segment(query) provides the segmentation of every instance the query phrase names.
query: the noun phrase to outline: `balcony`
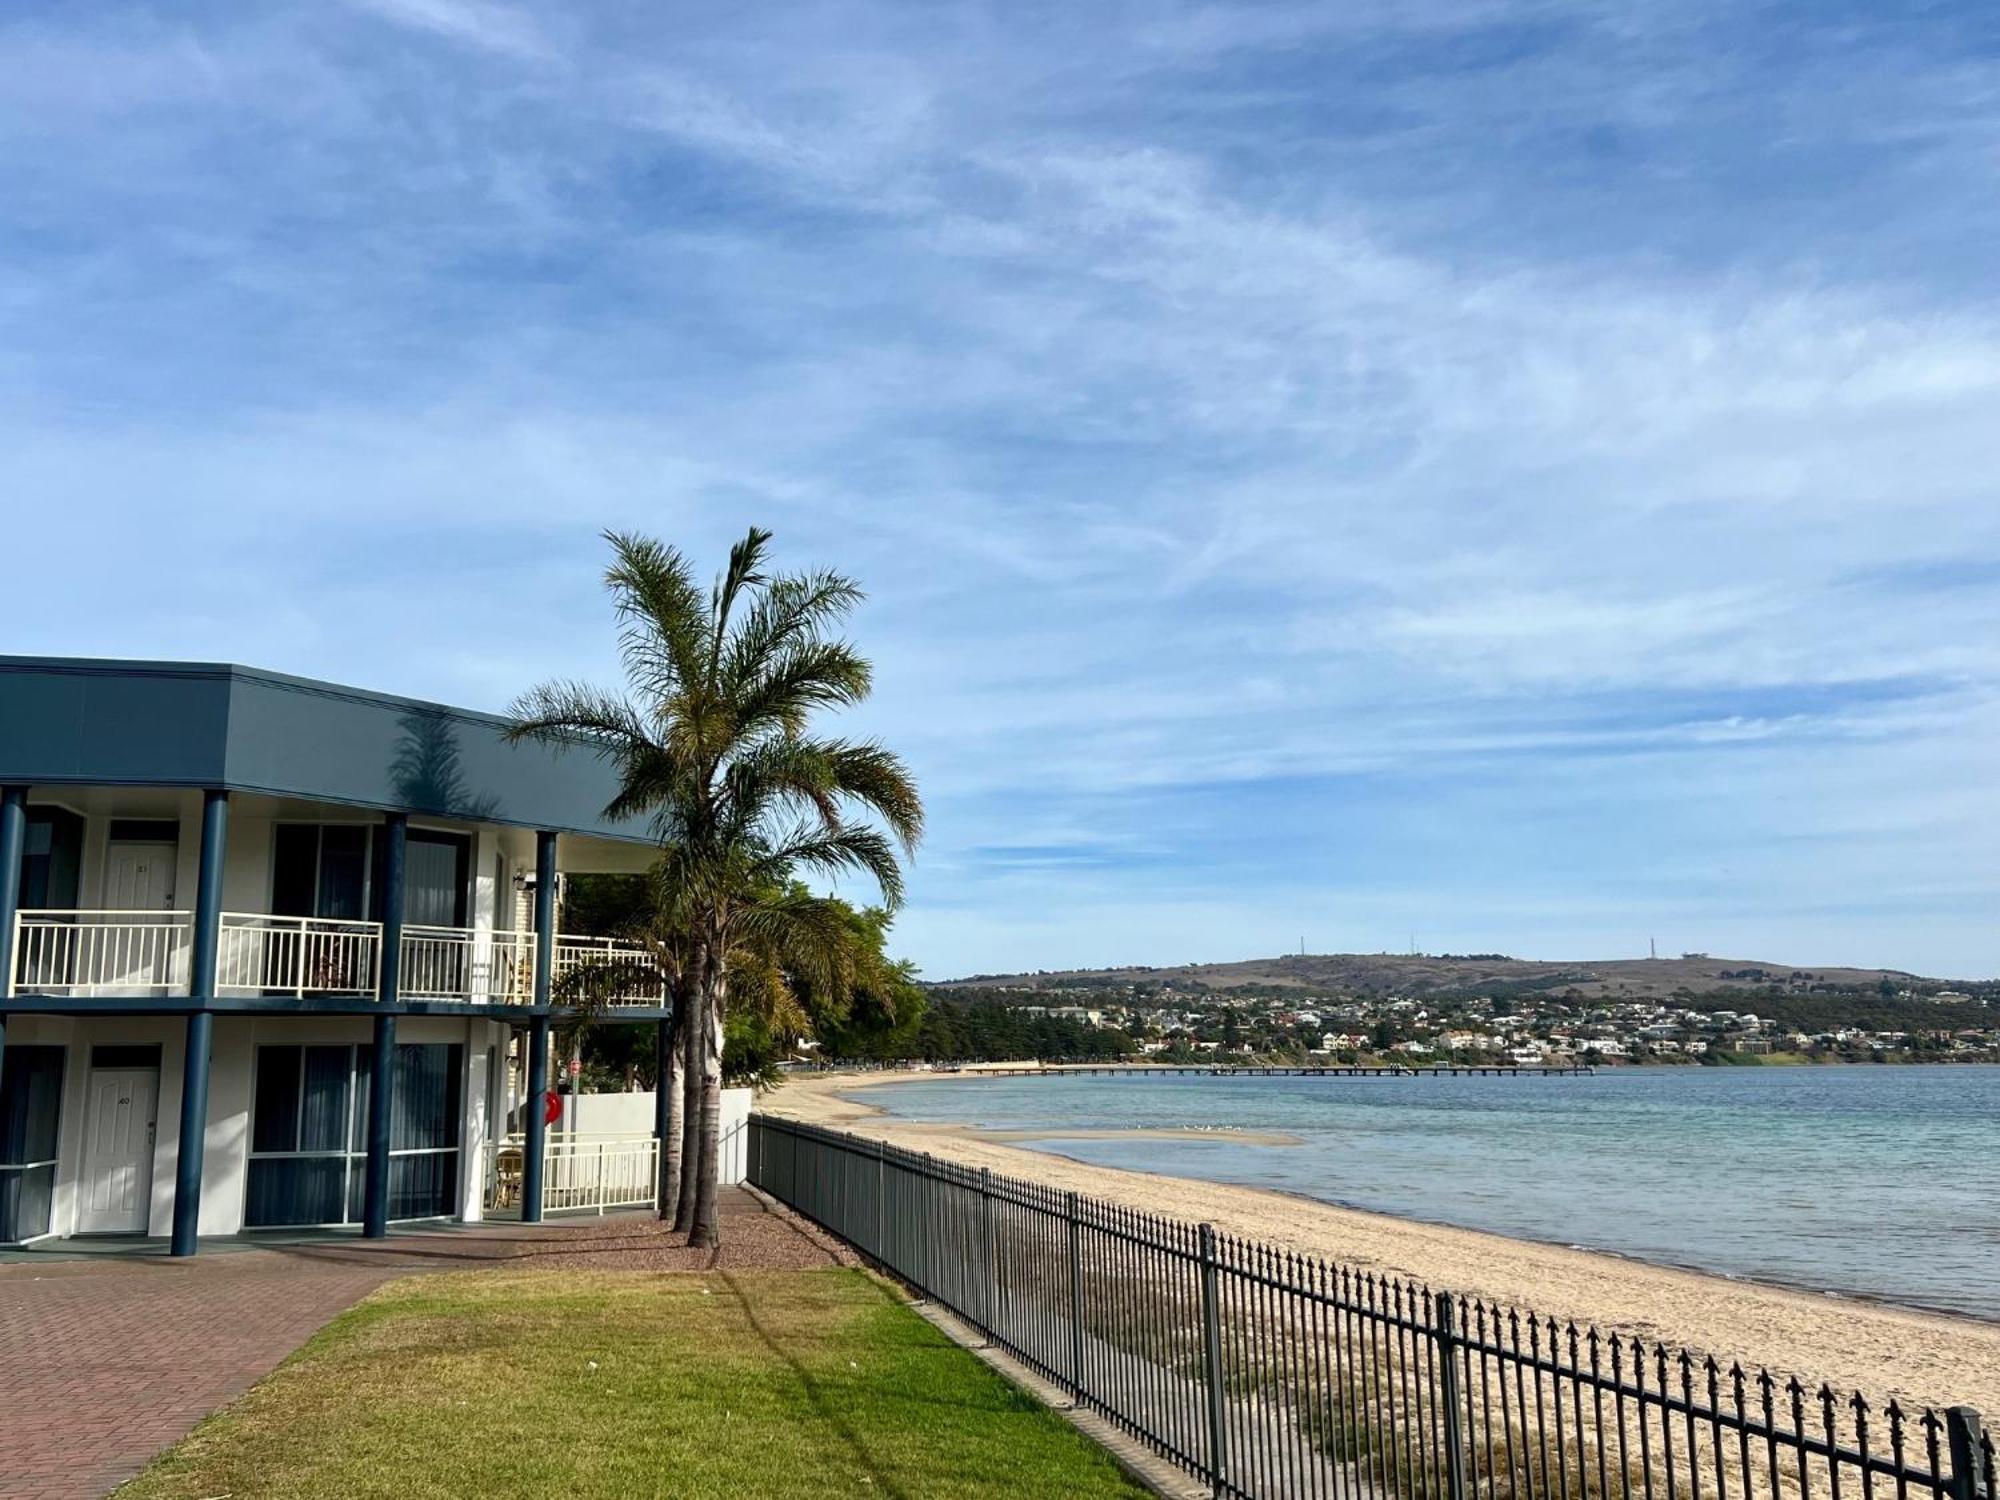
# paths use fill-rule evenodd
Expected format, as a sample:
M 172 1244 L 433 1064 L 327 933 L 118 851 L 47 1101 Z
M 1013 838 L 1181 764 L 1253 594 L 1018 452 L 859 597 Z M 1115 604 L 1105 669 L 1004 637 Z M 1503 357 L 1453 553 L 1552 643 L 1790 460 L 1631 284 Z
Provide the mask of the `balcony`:
M 667 982 L 644 949 L 621 939 L 558 934 L 554 947 L 554 979 L 561 988 L 564 980 L 589 968 L 598 968 L 610 976 L 611 992 L 604 1002 L 611 1006 L 661 1006 L 668 1002 Z M 557 998 L 562 999 L 562 988 L 557 989 Z
M 15 919 L 15 964 L 4 993 L 75 997 L 176 997 L 190 994 L 194 915 L 179 911 L 22 910 Z M 226 997 L 373 998 L 379 995 L 383 938 L 380 922 L 223 912 L 218 939 L 216 993 Z M 533 933 L 409 925 L 402 930 L 400 996 L 405 1001 L 528 1006 L 534 999 L 536 947 Z M 557 981 L 593 968 L 607 975 L 601 998 L 609 1008 L 664 1005 L 667 985 L 643 949 L 618 939 L 558 934 L 552 971 Z
M 91 910 L 22 910 L 16 916 L 15 963 L 7 993 L 32 992 L 62 996 L 166 996 L 188 994 L 193 928 L 191 912 Z
M 222 913 L 216 981 L 218 995 L 374 996 L 378 991 L 382 926 L 377 922 L 288 917 L 226 912 Z
M 535 941 L 533 933 L 408 925 L 403 930 L 400 990 L 405 998 L 495 1004 L 531 1004 L 534 992 Z

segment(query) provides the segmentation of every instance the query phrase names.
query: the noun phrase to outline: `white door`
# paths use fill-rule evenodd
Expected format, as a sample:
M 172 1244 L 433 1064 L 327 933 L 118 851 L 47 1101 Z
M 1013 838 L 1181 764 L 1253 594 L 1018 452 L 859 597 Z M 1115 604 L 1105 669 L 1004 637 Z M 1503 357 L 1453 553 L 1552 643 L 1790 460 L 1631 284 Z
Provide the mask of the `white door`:
M 174 843 L 118 841 L 107 844 L 105 908 L 115 911 L 164 911 L 173 909 L 173 890 L 178 848 Z
M 88 1079 L 86 1146 L 77 1229 L 80 1233 L 144 1232 L 148 1223 L 159 1076 L 157 1069 L 91 1069 Z
M 115 918 L 98 934 L 94 980 L 101 993 L 157 993 L 181 981 L 179 951 L 184 937 L 179 930 L 155 925 L 135 925 Z M 106 847 L 105 908 L 114 913 L 172 911 L 178 849 L 170 842 L 113 841 Z

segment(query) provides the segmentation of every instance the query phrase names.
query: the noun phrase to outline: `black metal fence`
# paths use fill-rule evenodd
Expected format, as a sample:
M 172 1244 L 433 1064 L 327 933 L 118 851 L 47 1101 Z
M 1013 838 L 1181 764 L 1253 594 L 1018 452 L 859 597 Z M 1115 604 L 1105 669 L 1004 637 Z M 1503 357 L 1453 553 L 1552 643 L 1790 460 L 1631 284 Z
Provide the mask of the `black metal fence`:
M 1994 1441 L 1969 1407 L 1905 1409 L 1673 1349 L 1310 1258 L 842 1133 L 759 1114 L 751 1119 L 749 1180 L 859 1249 L 1223 1496 L 1416 1500 L 1997 1500 Z

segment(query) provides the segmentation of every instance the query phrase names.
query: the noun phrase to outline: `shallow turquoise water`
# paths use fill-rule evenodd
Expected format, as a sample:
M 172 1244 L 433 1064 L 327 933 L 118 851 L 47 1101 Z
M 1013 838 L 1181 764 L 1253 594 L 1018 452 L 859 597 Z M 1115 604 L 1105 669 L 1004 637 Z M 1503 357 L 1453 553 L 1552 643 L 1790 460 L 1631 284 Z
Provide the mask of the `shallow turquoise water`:
M 1304 1145 L 1263 1147 L 1225 1140 L 1057 1139 L 1023 1144 L 1093 1163 L 1284 1190 L 1355 1207 L 1630 1255 L 1648 1261 L 2000 1319 L 2000 1066 L 1618 1069 L 1579 1078 L 1340 1078 L 1054 1077 L 913 1082 L 867 1092 L 866 1101 L 897 1116 L 1002 1129 L 1092 1129 L 1216 1125 L 1293 1133 Z

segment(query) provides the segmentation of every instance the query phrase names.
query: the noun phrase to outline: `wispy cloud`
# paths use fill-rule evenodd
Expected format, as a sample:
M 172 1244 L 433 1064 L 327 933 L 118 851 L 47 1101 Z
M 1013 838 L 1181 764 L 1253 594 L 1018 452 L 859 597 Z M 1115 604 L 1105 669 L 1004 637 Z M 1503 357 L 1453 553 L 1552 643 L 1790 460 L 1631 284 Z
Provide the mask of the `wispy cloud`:
M 547 61 L 555 54 L 532 15 L 522 8 L 486 0 L 342 0 L 355 10 L 412 31 L 428 34 L 481 51 L 519 59 Z
M 909 748 L 937 807 L 901 935 L 932 973 L 1116 958 L 1176 960 L 1311 943 L 1596 952 L 1675 931 L 1688 946 L 1990 973 L 2000 953 L 1966 910 L 2000 895 L 1986 860 L 2000 808 L 1981 749 L 2000 725 L 2000 510 L 1985 491 L 2000 458 L 2000 308 L 1990 284 L 2000 100 L 1989 15 L 1970 4 L 1896 15 L 1856 4 L 1796 17 L 1710 2 L 1646 10 L 1582 1 L 1106 9 L 835 5 L 648 13 L 443 0 L 360 0 L 332 9 L 17 9 L 0 35 L 0 492 L 25 555 L 88 559 L 89 578 L 37 570 L 13 594 L 18 648 L 237 657 L 492 706 L 547 672 L 611 673 L 594 531 L 642 525 L 713 556 L 751 519 L 777 527 L 786 552 L 860 573 L 882 692 L 859 724 Z

